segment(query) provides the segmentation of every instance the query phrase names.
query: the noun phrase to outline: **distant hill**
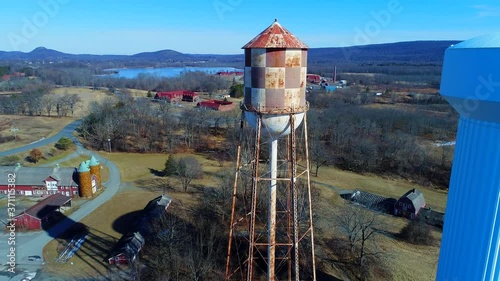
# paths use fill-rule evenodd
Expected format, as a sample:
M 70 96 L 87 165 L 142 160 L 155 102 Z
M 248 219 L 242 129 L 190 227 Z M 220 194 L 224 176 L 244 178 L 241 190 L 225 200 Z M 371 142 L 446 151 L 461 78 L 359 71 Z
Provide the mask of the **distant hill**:
M 405 42 L 346 47 L 316 48 L 309 49 L 309 64 L 355 63 L 430 63 L 441 64 L 443 59 L 444 52 L 446 48 L 453 44 L 459 43 L 461 41 L 414 41 L 412 42 Z M 243 64 L 243 54 L 237 55 L 199 54 L 187 54 L 171 50 L 162 50 L 154 52 L 145 52 L 132 55 L 103 55 L 81 54 L 69 54 L 42 47 L 39 47 L 28 53 L 14 51 L 8 52 L 0 51 L 0 60 L 9 61 L 13 60 L 36 61 L 44 61 L 63 62 L 68 61 L 91 62 L 116 61 L 145 62 L 177 62 L 190 63 L 194 62 Z
M 332 62 L 343 63 L 381 62 L 408 63 L 433 63 L 442 64 L 445 49 L 461 41 L 413 41 L 411 42 L 404 42 L 358 46 L 347 47 L 321 48 L 314 48 L 309 51 L 309 64 Z

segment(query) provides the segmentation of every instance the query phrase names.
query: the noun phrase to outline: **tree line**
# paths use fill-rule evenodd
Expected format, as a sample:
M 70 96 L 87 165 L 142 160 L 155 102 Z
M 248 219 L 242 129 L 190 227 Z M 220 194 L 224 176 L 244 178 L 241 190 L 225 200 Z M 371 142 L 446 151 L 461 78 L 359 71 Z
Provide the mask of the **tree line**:
M 448 146 L 435 147 L 431 144 L 436 141 L 447 141 L 454 140 L 458 120 L 457 115 L 449 105 L 436 101 L 440 107 L 440 111 L 435 110 L 435 104 L 408 107 L 380 106 L 376 107 L 370 106 L 374 101 L 368 93 L 358 93 L 347 90 L 341 90 L 331 94 L 318 93 L 310 97 L 311 107 L 309 114 L 310 153 L 313 170 L 317 174 L 320 167 L 326 165 L 332 165 L 342 169 L 363 173 L 374 173 L 386 175 L 393 175 L 416 181 L 422 184 L 433 184 L 447 189 L 451 167 L 451 160 L 452 148 Z
M 36 81 L 28 84 L 23 87 L 20 93 L 9 95 L 0 95 L 0 114 L 12 115 L 45 116 L 56 116 L 60 117 L 69 116 L 73 116 L 76 109 L 82 102 L 81 98 L 76 94 L 65 93 L 61 95 L 54 94 L 52 84 Z

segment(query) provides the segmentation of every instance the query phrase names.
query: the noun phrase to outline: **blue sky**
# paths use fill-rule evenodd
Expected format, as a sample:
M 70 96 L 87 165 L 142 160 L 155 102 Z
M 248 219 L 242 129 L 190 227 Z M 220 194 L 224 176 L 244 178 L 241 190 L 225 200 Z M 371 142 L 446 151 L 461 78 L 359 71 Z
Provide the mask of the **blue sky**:
M 489 0 L 474 3 L 462 0 L 329 0 L 302 1 L 292 0 L 190 0 L 179 1 L 161 0 L 19 0 L 0 0 L 0 50 L 9 51 L 16 50 L 25 52 L 41 46 L 69 53 L 110 54 L 133 54 L 141 52 L 171 49 L 186 53 L 202 53 L 235 54 L 241 53 L 241 47 L 273 22 L 275 18 L 285 27 L 311 47 L 332 47 L 419 40 L 463 40 L 477 36 L 500 31 L 500 2 Z

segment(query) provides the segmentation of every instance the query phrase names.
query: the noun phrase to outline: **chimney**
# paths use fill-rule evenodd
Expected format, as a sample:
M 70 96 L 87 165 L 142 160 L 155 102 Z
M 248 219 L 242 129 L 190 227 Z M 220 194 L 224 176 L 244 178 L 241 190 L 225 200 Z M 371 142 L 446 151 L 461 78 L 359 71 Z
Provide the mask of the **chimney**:
M 447 49 L 445 53 L 440 94 L 459 112 L 460 116 L 451 176 L 436 280 L 440 281 L 451 280 L 500 280 L 500 185 L 500 67 L 500 34 L 479 37 L 462 42 Z

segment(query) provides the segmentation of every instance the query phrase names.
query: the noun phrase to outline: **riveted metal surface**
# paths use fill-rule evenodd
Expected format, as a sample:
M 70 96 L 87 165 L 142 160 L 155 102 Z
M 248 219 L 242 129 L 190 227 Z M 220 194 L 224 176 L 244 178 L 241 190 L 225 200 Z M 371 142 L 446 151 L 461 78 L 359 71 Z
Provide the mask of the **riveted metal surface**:
M 246 45 L 245 54 L 245 76 L 244 80 L 246 88 L 259 89 L 265 89 L 264 93 L 261 91 L 245 90 L 244 109 L 252 111 L 257 111 L 263 114 L 294 113 L 302 112 L 307 110 L 305 98 L 305 91 L 307 71 L 307 51 L 304 45 L 287 45 L 288 39 L 293 38 L 297 39 L 275 22 L 268 30 L 263 32 L 261 38 L 256 37 L 254 41 Z M 258 93 L 258 96 L 253 97 L 254 93 Z
M 285 90 L 284 101 L 284 106 L 293 110 L 294 110 L 300 106 L 301 102 L 300 88 L 296 88 L 298 89 L 287 89 Z
M 299 67 L 288 67 L 286 68 L 285 69 L 285 87 L 288 88 L 299 88 L 301 84 L 301 70 L 303 70 Z
M 282 67 L 285 65 L 286 49 L 268 49 L 267 52 L 266 59 L 267 57 L 266 66 L 269 67 Z
M 285 93 L 286 89 L 266 89 L 266 94 L 265 103 L 266 109 L 276 109 L 283 108 L 286 106 L 284 98 Z
M 251 66 L 254 67 L 266 67 L 266 49 L 251 49 Z
M 301 67 L 302 59 L 301 60 L 302 55 L 302 51 L 300 50 L 287 50 L 286 54 L 285 65 L 287 67 Z
M 260 104 L 262 107 L 266 105 L 266 89 L 252 88 L 251 91 L 251 104 L 258 108 Z
M 266 67 L 265 70 L 265 88 L 272 89 L 283 89 L 285 86 L 285 70 L 284 68 Z
M 263 67 L 253 67 L 251 71 L 251 85 L 249 85 L 253 88 L 266 88 L 267 78 L 267 68 Z

